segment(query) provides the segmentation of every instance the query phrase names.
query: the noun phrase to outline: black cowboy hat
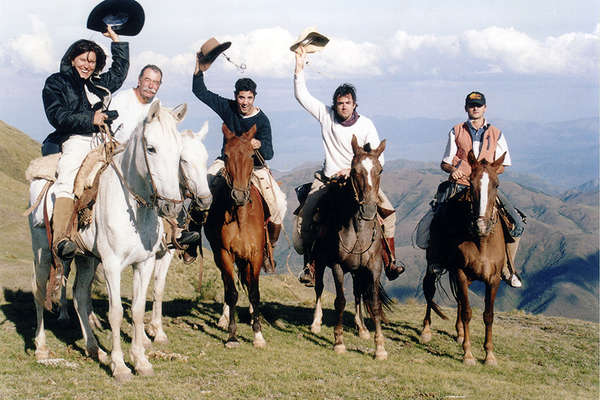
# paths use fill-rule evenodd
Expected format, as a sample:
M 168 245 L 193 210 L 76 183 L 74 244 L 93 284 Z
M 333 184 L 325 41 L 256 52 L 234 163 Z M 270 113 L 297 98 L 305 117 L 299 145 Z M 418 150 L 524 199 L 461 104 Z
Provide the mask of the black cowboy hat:
M 103 33 L 107 31 L 107 25 L 111 25 L 112 29 L 119 35 L 134 36 L 140 32 L 144 24 L 145 18 L 144 10 L 139 3 L 134 0 L 104 0 L 95 7 L 91 12 L 87 21 L 87 28 L 96 31 Z
M 226 50 L 231 46 L 231 42 L 219 43 L 213 36 L 202 45 L 200 52 L 197 55 L 200 68 L 203 72 L 207 70 L 214 61 L 222 52 Z

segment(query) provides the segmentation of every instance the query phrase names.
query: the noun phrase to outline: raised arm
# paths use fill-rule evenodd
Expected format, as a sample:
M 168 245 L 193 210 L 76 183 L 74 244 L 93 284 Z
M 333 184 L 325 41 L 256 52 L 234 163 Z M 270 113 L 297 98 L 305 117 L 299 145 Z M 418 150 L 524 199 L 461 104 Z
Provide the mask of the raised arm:
M 294 95 L 298 102 L 312 115 L 322 123 L 328 115 L 327 107 L 321 102 L 312 96 L 308 91 L 306 84 L 303 70 L 306 60 L 306 56 L 305 49 L 301 46 L 299 46 L 295 53 L 296 55 L 296 64 L 294 76 Z

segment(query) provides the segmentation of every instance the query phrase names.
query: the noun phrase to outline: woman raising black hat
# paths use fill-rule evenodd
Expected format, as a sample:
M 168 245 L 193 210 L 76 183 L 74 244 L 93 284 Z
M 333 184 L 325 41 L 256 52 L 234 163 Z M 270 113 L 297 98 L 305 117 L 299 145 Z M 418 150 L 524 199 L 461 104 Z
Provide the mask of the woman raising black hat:
M 107 115 L 104 111 L 110 100 L 111 94 L 121 87 L 127 75 L 129 64 L 129 52 L 128 43 L 119 41 L 118 36 L 109 25 L 104 35 L 112 39 L 111 47 L 112 61 L 110 69 L 104 73 L 100 73 L 106 64 L 106 55 L 99 45 L 92 41 L 81 39 L 71 45 L 61 60 L 59 72 L 48 77 L 42 92 L 44 107 L 49 122 L 56 129 L 44 141 L 41 153 L 45 155 L 62 151 L 58 166 L 58 175 L 55 185 L 56 198 L 53 215 L 53 228 L 54 232 L 53 245 L 57 255 L 62 258 L 74 257 L 76 246 L 68 237 L 68 225 L 74 206 L 73 186 L 76 174 L 85 156 L 102 142 L 98 134 L 99 128 L 107 119 Z

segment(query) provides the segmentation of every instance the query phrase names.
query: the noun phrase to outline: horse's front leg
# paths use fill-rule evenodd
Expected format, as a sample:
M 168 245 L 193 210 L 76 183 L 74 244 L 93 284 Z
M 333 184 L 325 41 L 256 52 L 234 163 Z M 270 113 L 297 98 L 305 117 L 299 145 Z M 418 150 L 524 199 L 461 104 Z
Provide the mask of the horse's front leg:
M 227 327 L 229 336 L 225 344 L 226 348 L 234 348 L 239 346 L 239 342 L 236 335 L 237 328 L 236 323 L 236 306 L 238 298 L 238 293 L 235 286 L 234 275 L 235 274 L 233 257 L 226 251 L 222 249 L 219 253 L 215 253 L 215 262 L 221 271 L 221 275 L 224 287 L 224 301 L 229 310 L 229 323 Z
M 123 315 L 123 308 L 121 302 L 120 289 L 121 267 L 120 262 L 112 257 L 103 257 L 103 269 L 107 288 L 109 303 L 109 309 L 108 316 L 111 329 L 111 339 L 112 343 L 111 358 L 111 370 L 115 379 L 119 382 L 123 382 L 131 380 L 133 376 L 130 369 L 125 364 L 120 339 L 120 332 Z
M 154 267 L 153 303 L 151 320 L 146 329 L 149 335 L 153 337 L 156 343 L 168 343 L 168 338 L 163 328 L 162 319 L 162 305 L 167 274 L 173 258 L 173 254 L 172 251 L 167 251 L 162 258 L 157 258 Z M 144 342 L 146 343 L 146 338 L 144 338 Z
M 70 321 L 70 316 L 68 310 L 68 301 L 66 291 L 66 284 L 61 286 L 61 292 L 59 308 L 59 312 L 58 321 Z M 64 271 L 63 271 L 65 283 L 67 281 L 70 274 L 71 266 L 71 260 L 63 262 L 63 267 Z
M 154 374 L 152 365 L 148 360 L 145 354 L 144 337 L 145 339 L 144 324 L 144 318 L 147 290 L 155 264 L 155 257 L 153 256 L 148 259 L 133 265 L 133 291 L 132 306 L 133 336 L 130 351 L 130 356 L 134 364 L 136 372 L 140 375 L 145 376 L 150 376 Z
M 334 351 L 339 354 L 345 353 L 346 349 L 343 340 L 343 314 L 346 303 L 343 290 L 343 282 L 344 274 L 340 265 L 336 263 L 332 268 L 336 291 L 335 308 L 337 315 L 337 321 L 334 330 Z
M 97 260 L 90 257 L 76 257 L 76 264 L 77 267 L 73 291 L 74 293 L 73 299 L 76 312 L 79 321 L 86 347 L 86 354 L 104 364 L 109 364 L 109 357 L 99 346 L 90 323 L 91 319 L 90 317 L 93 313 L 91 305 L 91 288 L 92 284 L 98 264 Z
M 353 291 L 355 302 L 355 314 L 354 319 L 356 328 L 358 331 L 360 338 L 366 340 L 370 339 L 370 334 L 365 324 L 361 305 L 362 301 L 362 296 L 360 292 L 359 285 L 359 278 L 354 274 L 352 275 L 353 287 Z
M 325 266 L 319 263 L 315 263 L 315 285 L 314 287 L 316 299 L 314 313 L 313 317 L 313 321 L 311 325 L 311 332 L 316 334 L 320 333 L 322 324 L 322 318 L 323 314 L 322 309 L 322 302 L 321 298 L 324 287 L 323 278 L 324 274 Z
M 260 303 L 259 278 L 262 264 L 262 254 L 259 254 L 259 256 L 255 257 L 252 261 L 246 264 L 247 271 L 245 275 L 248 289 L 248 296 L 250 305 L 251 323 L 254 335 L 253 345 L 257 348 L 262 348 L 266 347 L 266 342 L 262 334 L 261 326 Z
M 373 317 L 375 325 L 375 334 L 374 341 L 376 348 L 375 359 L 380 360 L 387 360 L 388 354 L 384 347 L 385 339 L 381 327 L 382 305 L 379 291 L 380 287 L 381 264 L 376 266 L 371 265 L 369 270 L 372 274 L 372 297 L 370 300 L 371 304 L 371 308 L 373 311 Z M 381 263 L 381 258 L 377 257 L 378 261 L 371 261 L 371 264 L 376 263 Z
M 494 366 L 498 364 L 493 351 L 492 329 L 494 314 L 494 304 L 500 280 L 496 278 L 496 281 L 491 283 L 486 283 L 485 308 L 483 315 L 485 326 L 485 339 L 484 346 L 486 353 L 485 364 Z
M 469 282 L 463 270 L 459 269 L 457 274 L 458 290 L 458 300 L 461 304 L 459 305 L 461 312 L 461 318 L 464 325 L 464 334 L 463 349 L 464 353 L 463 358 L 463 363 L 467 365 L 475 365 L 475 359 L 471 351 L 470 332 L 469 325 L 472 315 L 472 311 L 469 303 L 468 292 Z

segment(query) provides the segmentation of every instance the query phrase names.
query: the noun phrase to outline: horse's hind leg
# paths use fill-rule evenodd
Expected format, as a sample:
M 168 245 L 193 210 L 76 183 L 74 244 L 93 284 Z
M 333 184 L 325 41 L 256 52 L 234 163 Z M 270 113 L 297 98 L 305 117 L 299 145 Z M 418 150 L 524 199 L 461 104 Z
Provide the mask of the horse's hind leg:
M 36 311 L 36 329 L 34 342 L 35 344 L 35 355 L 37 360 L 42 360 L 50 358 L 50 351 L 47 346 L 44 323 L 44 305 L 46 294 L 46 285 L 50 271 L 50 251 L 47 246 L 36 247 L 36 243 L 42 243 L 47 240 L 44 235 L 37 234 L 33 227 L 32 232 L 32 238 L 34 257 L 34 272 L 32 282 L 32 286 L 34 298 L 34 302 Z
M 61 294 L 59 308 L 59 312 L 58 321 L 70 321 L 70 316 L 68 310 L 68 303 L 66 291 L 66 284 L 61 286 Z M 64 278 L 66 282 L 70 274 L 71 266 L 71 260 L 70 260 L 63 263 L 64 273 Z
M 154 342 L 159 343 L 168 343 L 168 338 L 163 329 L 162 318 L 162 304 L 167 274 L 173 257 L 172 251 L 167 251 L 162 258 L 156 259 L 154 269 L 153 303 L 151 320 L 146 329 L 150 336 L 154 337 Z M 146 345 L 147 338 L 144 334 L 144 341 Z
M 486 284 L 485 309 L 483 315 L 485 326 L 485 339 L 484 346 L 486 353 L 485 364 L 495 366 L 497 362 L 493 351 L 492 330 L 494 314 L 494 303 L 499 284 L 499 278 L 496 282 Z
M 353 274 L 352 276 L 353 284 L 353 291 L 355 303 L 355 315 L 354 319 L 356 328 L 358 331 L 360 338 L 366 340 L 370 339 L 370 334 L 365 324 L 361 304 L 362 300 L 362 296 L 360 292 L 358 281 L 359 278 Z
M 266 347 L 266 342 L 262 334 L 261 326 L 260 303 L 260 297 L 259 284 L 260 270 L 263 262 L 255 258 L 251 263 L 246 262 L 246 282 L 248 289 L 248 296 L 250 305 L 251 317 L 251 322 L 254 335 L 253 344 L 255 348 L 262 348 Z
M 420 343 L 427 343 L 431 340 L 432 336 L 431 329 L 431 314 L 433 298 L 434 298 L 436 290 L 435 283 L 436 278 L 434 274 L 427 271 L 423 280 L 423 291 L 425 299 L 427 304 L 426 309 L 426 313 L 423 322 L 423 328 L 420 337 Z
M 343 272 L 341 267 L 339 264 L 335 264 L 332 268 L 336 290 L 335 308 L 337 315 L 337 321 L 334 330 L 334 351 L 339 354 L 344 353 L 346 350 L 343 340 L 343 314 L 346 303 L 343 290 Z
M 90 295 L 92 283 L 98 263 L 91 258 L 77 257 L 76 262 L 77 267 L 73 290 L 73 302 L 82 332 L 86 348 L 86 354 L 104 364 L 109 364 L 109 359 L 106 353 L 100 348 L 90 325 L 90 316 L 92 312 L 90 301 Z
M 313 321 L 311 325 L 311 332 L 315 334 L 320 333 L 322 324 L 322 318 L 323 314 L 322 309 L 322 303 L 321 298 L 324 287 L 323 279 L 325 268 L 324 266 L 317 264 L 315 266 L 315 285 L 314 287 L 316 299 L 314 312 L 313 315 Z
M 464 340 L 462 345 L 464 353 L 463 358 L 463 363 L 467 365 L 475 365 L 475 359 L 471 351 L 470 332 L 469 325 L 472 315 L 472 311 L 469 303 L 468 292 L 469 283 L 467 278 L 463 271 L 458 269 L 457 284 L 458 298 L 462 322 L 464 325 Z

